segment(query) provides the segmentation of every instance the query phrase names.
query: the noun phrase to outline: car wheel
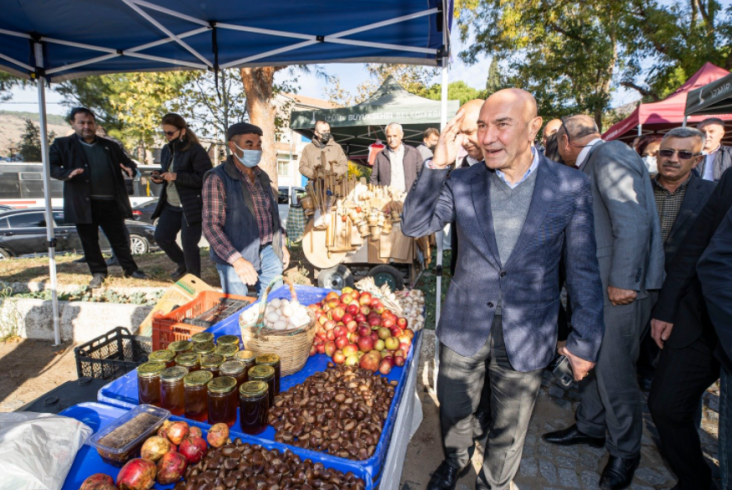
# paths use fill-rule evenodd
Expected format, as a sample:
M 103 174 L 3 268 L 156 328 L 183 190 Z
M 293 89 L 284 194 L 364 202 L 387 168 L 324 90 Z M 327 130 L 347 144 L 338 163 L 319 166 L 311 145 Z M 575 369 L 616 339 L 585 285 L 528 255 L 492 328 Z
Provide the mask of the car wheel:
M 338 265 L 334 267 L 322 270 L 318 274 L 318 286 L 322 288 L 337 290 L 341 290 L 345 287 L 354 287 L 354 277 L 350 270 L 345 265 Z
M 367 275 L 373 277 L 376 285 L 380 288 L 383 284 L 387 283 L 393 292 L 404 288 L 404 280 L 400 271 L 394 267 L 387 265 L 379 265 L 370 270 Z
M 146 254 L 149 250 L 149 245 L 147 240 L 143 237 L 138 235 L 133 234 L 130 235 L 130 239 L 131 253 L 134 255 Z
M 0 249 L 0 260 L 4 260 L 12 258 L 12 254 L 6 250 L 1 248 Z

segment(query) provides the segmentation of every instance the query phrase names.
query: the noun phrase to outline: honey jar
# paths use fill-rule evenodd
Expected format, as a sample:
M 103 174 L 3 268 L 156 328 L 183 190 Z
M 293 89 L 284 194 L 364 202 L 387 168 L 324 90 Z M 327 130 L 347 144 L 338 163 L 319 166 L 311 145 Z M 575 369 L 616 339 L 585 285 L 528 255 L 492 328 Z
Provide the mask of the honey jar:
M 262 381 L 248 381 L 239 387 L 239 394 L 240 410 L 239 415 L 241 428 L 244 433 L 254 435 L 262 433 L 267 428 L 267 424 L 269 407 L 268 384 Z
M 190 373 L 184 377 L 184 389 L 185 417 L 202 422 L 206 422 L 208 418 L 208 390 L 207 385 L 213 378 L 213 374 L 209 371 L 198 371 Z
M 216 349 L 215 353 L 223 356 L 226 360 L 233 359 L 235 354 L 240 350 L 238 344 L 222 344 L 224 345 L 219 345 Z
M 256 357 L 255 364 L 258 365 L 270 366 L 274 368 L 275 374 L 274 395 L 277 395 L 280 391 L 280 379 L 281 375 L 280 362 L 280 357 L 275 354 L 264 354 Z
M 214 338 L 214 334 L 210 332 L 199 332 L 201 333 L 194 334 L 191 338 L 191 342 L 195 344 L 209 342 L 213 342 Z
M 237 360 L 232 359 L 224 362 L 220 367 L 220 374 L 223 376 L 229 376 L 234 377 L 237 381 L 237 391 L 242 384 L 247 381 L 247 375 L 246 366 L 244 362 Z
M 208 423 L 212 425 L 218 423 L 226 423 L 230 428 L 236 423 L 238 403 L 236 388 L 236 379 L 229 376 L 222 376 L 215 378 L 207 384 L 208 390 Z
M 215 352 L 216 347 L 212 341 L 202 342 L 194 343 L 192 351 L 196 353 L 201 357 L 211 354 Z
M 274 406 L 274 399 L 276 395 L 275 390 L 275 369 L 271 366 L 261 365 L 257 365 L 249 369 L 248 374 L 248 381 L 262 381 L 268 383 L 268 394 L 269 406 Z
M 174 352 L 168 349 L 163 349 L 152 352 L 148 356 L 148 362 L 162 362 L 166 363 L 166 367 L 172 367 L 176 365 L 174 359 L 176 355 Z
M 191 342 L 184 340 L 178 341 L 173 342 L 168 345 L 168 349 L 174 352 L 176 356 L 180 354 L 191 350 L 193 346 Z
M 186 368 L 179 366 L 164 369 L 161 374 L 161 407 L 169 411 L 174 415 L 180 416 L 184 415 L 185 410 L 184 391 L 184 385 L 183 378 L 189 373 Z
M 184 367 L 190 372 L 196 371 L 200 369 L 200 362 L 199 355 L 194 352 L 185 352 L 178 355 L 175 359 L 177 365 Z
M 224 361 L 224 357 L 218 354 L 211 354 L 201 358 L 200 362 L 201 370 L 207 370 L 213 373 L 214 377 L 218 377 L 220 374 L 219 369 L 221 365 Z
M 217 346 L 230 345 L 236 345 L 238 348 L 240 341 L 240 337 L 236 335 L 224 335 L 219 337 L 216 341 Z
M 137 367 L 138 391 L 139 404 L 148 404 L 160 407 L 161 403 L 160 395 L 161 389 L 160 385 L 161 381 L 160 376 L 162 371 L 166 369 L 166 364 L 163 362 L 147 362 Z

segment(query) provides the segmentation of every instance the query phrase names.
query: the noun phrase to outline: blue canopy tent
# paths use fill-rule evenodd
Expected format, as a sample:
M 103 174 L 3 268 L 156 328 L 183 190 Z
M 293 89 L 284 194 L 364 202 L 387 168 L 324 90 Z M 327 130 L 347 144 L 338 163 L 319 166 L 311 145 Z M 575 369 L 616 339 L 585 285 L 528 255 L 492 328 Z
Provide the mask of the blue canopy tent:
M 442 126 L 446 121 L 447 87 L 450 29 L 452 22 L 453 0 L 339 0 L 256 2 L 237 0 L 67 0 L 62 2 L 46 0 L 2 0 L 0 22 L 0 69 L 23 78 L 37 80 L 43 156 L 51 288 L 53 296 L 54 333 L 56 344 L 60 343 L 54 252 L 54 234 L 49 191 L 49 171 L 44 83 L 108 73 L 191 69 L 214 70 L 225 68 L 342 62 L 357 63 L 371 62 L 412 64 L 442 67 Z M 439 317 L 440 279 L 438 275 L 437 312 Z M 438 240 L 438 265 L 442 258 L 441 248 L 442 240 Z

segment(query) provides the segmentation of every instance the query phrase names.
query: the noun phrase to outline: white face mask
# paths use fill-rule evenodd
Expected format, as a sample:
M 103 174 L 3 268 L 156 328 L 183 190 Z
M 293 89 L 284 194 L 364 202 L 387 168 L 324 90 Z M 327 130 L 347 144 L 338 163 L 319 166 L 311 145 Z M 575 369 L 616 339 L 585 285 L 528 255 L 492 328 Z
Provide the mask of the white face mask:
M 262 154 L 262 150 L 249 150 L 243 149 L 239 147 L 234 143 L 237 149 L 241 150 L 244 156 L 240 157 L 235 153 L 236 158 L 241 162 L 241 164 L 249 168 L 257 166 L 261 159 Z
M 657 158 L 653 156 L 645 156 L 644 158 L 643 156 L 643 161 L 648 170 L 650 174 L 654 174 L 657 173 Z

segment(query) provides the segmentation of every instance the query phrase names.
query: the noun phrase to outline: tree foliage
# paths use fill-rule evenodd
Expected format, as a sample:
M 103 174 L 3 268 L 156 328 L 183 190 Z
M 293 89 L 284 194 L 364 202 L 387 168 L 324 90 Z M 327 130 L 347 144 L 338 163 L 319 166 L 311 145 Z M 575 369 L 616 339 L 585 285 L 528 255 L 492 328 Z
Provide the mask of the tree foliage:
M 0 71 L 0 103 L 9 100 L 12 96 L 10 90 L 13 86 L 17 86 L 24 85 L 28 83 L 27 81 L 5 72 Z
M 486 90 L 478 90 L 469 86 L 464 81 L 459 81 L 448 84 L 448 100 L 459 100 L 461 105 L 471 100 L 480 98 L 483 99 L 486 97 Z M 441 100 L 441 84 L 433 84 L 433 85 L 415 92 L 419 96 L 434 100 Z
M 344 107 L 360 103 L 368 99 L 384 82 L 390 75 L 409 92 L 416 94 L 425 90 L 429 82 L 435 75 L 435 69 L 414 65 L 370 63 L 365 66 L 369 74 L 369 78 L 357 86 L 355 93 L 351 93 L 340 86 L 340 81 L 338 77 L 330 77 L 329 83 L 324 90 L 324 95 L 329 101 L 340 107 Z
M 42 162 L 42 152 L 40 132 L 40 128 L 33 123 L 30 119 L 25 119 L 25 128 L 20 141 L 17 145 L 13 145 L 26 162 Z M 53 131 L 48 134 L 48 144 L 50 145 L 55 137 L 55 133 Z

